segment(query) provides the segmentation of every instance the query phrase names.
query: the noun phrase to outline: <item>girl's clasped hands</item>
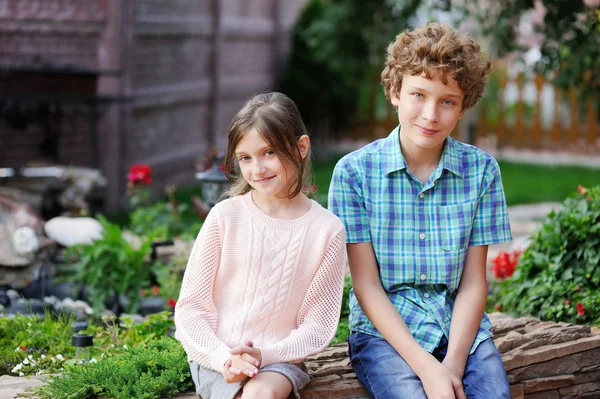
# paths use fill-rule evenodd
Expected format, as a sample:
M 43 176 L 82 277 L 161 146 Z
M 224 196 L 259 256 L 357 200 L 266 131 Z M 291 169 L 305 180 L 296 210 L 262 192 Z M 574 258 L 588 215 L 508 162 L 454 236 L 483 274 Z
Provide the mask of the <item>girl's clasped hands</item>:
M 240 382 L 257 375 L 262 361 L 262 356 L 259 349 L 253 347 L 253 342 L 249 341 L 245 341 L 243 344 L 235 347 L 230 350 L 231 356 L 224 365 L 224 378 L 227 383 Z

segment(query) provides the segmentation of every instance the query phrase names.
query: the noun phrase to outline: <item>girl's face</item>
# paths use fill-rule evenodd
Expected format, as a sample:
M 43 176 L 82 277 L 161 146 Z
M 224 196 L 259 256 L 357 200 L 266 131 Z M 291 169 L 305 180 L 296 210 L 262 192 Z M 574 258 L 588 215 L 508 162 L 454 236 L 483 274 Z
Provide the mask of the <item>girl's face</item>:
M 291 172 L 291 168 L 287 168 L 280 160 L 274 150 L 264 139 L 255 128 L 244 133 L 235 150 L 235 156 L 238 161 L 241 173 L 246 182 L 255 190 L 258 195 L 266 197 L 286 198 L 290 188 L 290 182 L 293 182 L 294 177 Z

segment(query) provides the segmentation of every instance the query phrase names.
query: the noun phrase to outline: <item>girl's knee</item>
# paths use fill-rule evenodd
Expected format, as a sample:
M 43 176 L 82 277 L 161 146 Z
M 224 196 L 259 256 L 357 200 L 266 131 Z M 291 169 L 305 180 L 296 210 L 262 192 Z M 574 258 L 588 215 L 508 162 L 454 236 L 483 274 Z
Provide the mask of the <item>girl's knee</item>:
M 264 385 L 254 384 L 250 386 L 245 386 L 243 389 L 241 399 L 284 399 L 288 396 L 281 396 L 280 392 L 272 386 Z

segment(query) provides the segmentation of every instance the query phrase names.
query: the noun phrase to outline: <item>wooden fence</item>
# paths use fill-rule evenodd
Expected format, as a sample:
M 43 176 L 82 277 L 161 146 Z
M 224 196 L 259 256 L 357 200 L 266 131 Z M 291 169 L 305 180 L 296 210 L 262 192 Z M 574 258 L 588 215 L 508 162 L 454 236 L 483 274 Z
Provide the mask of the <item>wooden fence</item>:
M 476 110 L 477 116 L 474 141 L 485 138 L 492 142 L 497 148 L 534 149 L 554 151 L 565 151 L 579 153 L 600 153 L 600 140 L 598 122 L 599 97 L 588 96 L 583 99 L 574 87 L 564 90 L 553 87 L 542 75 L 532 76 L 522 73 L 510 78 L 501 68 L 495 75 L 496 90 L 482 101 L 481 106 Z

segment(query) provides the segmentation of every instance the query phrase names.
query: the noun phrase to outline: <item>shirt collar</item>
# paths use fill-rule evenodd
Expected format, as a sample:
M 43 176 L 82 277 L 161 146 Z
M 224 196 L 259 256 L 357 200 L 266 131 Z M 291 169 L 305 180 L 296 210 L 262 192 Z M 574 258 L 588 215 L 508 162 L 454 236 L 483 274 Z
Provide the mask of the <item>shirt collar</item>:
M 393 172 L 407 168 L 406 162 L 402 154 L 400 145 L 399 136 L 399 126 L 397 126 L 390 134 L 385 140 L 383 147 L 384 163 L 384 172 L 386 175 Z
M 406 160 L 402 155 L 399 138 L 399 125 L 390 134 L 385 140 L 383 147 L 384 163 L 384 172 L 386 175 L 393 172 L 407 168 Z M 461 161 L 462 152 L 454 139 L 448 137 L 445 142 L 444 147 L 438 168 L 441 175 L 441 170 L 445 169 L 464 179 L 464 174 L 463 165 Z
M 442 169 L 446 169 L 459 177 L 464 178 L 464 172 L 462 160 L 462 152 L 457 143 L 453 138 L 447 136 L 442 154 L 440 161 L 440 165 Z

